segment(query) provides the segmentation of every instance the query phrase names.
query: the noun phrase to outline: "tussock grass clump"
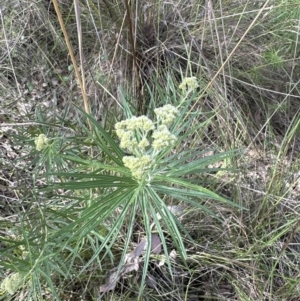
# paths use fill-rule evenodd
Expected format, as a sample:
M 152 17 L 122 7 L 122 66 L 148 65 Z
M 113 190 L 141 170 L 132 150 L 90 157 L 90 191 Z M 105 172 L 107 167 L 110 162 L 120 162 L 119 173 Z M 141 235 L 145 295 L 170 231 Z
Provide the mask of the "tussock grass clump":
M 242 0 L 202 1 L 126 1 L 43 1 L 3 0 L 0 9 L 0 128 L 1 132 L 0 181 L 0 300 L 11 300 L 275 300 L 295 301 L 299 299 L 299 165 L 299 18 L 300 10 L 297 0 L 268 0 L 263 2 Z M 138 121 L 143 124 L 133 130 L 128 120 Z M 173 109 L 172 120 L 167 125 L 162 122 Z M 146 131 L 142 130 L 146 119 L 154 124 Z M 160 113 L 157 108 L 169 108 Z

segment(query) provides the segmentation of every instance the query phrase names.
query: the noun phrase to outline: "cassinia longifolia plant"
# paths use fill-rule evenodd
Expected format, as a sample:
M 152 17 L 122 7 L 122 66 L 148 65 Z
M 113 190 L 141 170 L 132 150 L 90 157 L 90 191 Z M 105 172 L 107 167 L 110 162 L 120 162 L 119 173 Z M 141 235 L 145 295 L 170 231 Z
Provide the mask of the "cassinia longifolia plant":
M 23 286 L 29 284 L 33 274 L 38 273 L 36 279 L 42 279 L 40 272 L 46 269 L 58 273 L 60 268 L 53 269 L 55 260 L 68 249 L 74 262 L 80 252 L 74 246 L 85 245 L 87 241 L 92 241 L 93 253 L 91 260 L 83 267 L 87 269 L 92 262 L 99 259 L 104 260 L 108 256 L 114 260 L 114 245 L 121 242 L 123 251 L 123 262 L 132 246 L 132 235 L 137 219 L 141 224 L 148 246 L 154 230 L 161 243 L 161 251 L 167 263 L 171 266 L 167 244 L 167 239 L 171 239 L 175 249 L 183 259 L 188 256 L 183 239 L 192 239 L 178 217 L 177 212 L 182 212 L 181 208 L 192 206 L 199 209 L 204 213 L 221 220 L 211 209 L 205 206 L 204 199 L 214 200 L 240 208 L 240 206 L 220 196 L 202 185 L 201 172 L 209 173 L 209 165 L 233 156 L 236 152 L 232 150 L 211 155 L 203 156 L 205 152 L 197 143 L 188 145 L 184 143 L 200 129 L 208 125 L 211 118 L 202 118 L 201 111 L 189 112 L 190 104 L 196 101 L 198 84 L 196 77 L 184 78 L 179 87 L 181 91 L 180 101 L 177 101 L 178 89 L 173 84 L 169 86 L 170 92 L 174 97 L 172 104 L 168 103 L 156 108 L 146 116 L 133 116 L 125 96 L 124 101 L 124 112 L 130 117 L 116 123 L 113 132 L 109 132 L 92 116 L 79 109 L 93 127 L 93 131 L 82 125 L 83 136 L 66 136 L 68 140 L 55 136 L 57 133 L 41 127 L 42 132 L 34 139 L 35 153 L 33 164 L 37 167 L 35 175 L 36 179 L 40 178 L 45 185 L 37 188 L 37 198 L 46 202 L 40 201 L 41 211 L 41 220 L 47 220 L 46 230 L 42 234 L 39 242 L 36 242 L 38 230 L 34 229 L 33 223 L 24 223 L 22 233 L 28 233 L 28 237 L 18 244 L 28 246 L 29 253 L 31 242 L 35 247 L 38 243 L 42 250 L 42 257 L 31 259 L 29 255 L 24 260 L 27 265 L 23 264 L 16 268 L 13 262 L 13 268 L 1 284 L 1 290 L 11 294 Z M 146 280 L 147 268 L 150 258 L 150 248 L 145 247 L 144 267 L 140 294 Z M 52 285 L 51 279 L 47 276 L 46 281 Z M 164 90 L 159 99 L 163 99 L 165 95 Z M 89 150 L 82 153 L 82 149 Z

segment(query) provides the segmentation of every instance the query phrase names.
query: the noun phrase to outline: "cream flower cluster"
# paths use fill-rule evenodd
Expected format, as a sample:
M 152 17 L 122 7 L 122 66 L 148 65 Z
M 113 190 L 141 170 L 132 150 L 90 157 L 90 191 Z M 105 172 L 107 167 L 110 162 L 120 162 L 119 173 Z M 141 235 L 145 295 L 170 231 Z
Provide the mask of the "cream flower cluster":
M 158 126 L 156 132 L 155 130 L 152 136 L 153 140 L 152 146 L 154 150 L 158 150 L 159 151 L 164 149 L 172 145 L 177 139 L 177 137 L 170 132 L 168 128 L 164 125 L 159 125 L 161 126 Z
M 149 155 L 145 155 L 140 157 L 129 156 L 125 156 L 123 159 L 124 165 L 130 169 L 134 178 L 139 179 L 141 179 L 147 170 L 151 165 L 152 159 L 151 161 L 151 157 Z
M 24 281 L 24 275 L 23 275 L 19 273 L 14 273 L 9 276 L 5 278 L 2 282 L 0 286 L 1 291 L 5 291 L 12 295 L 21 287 Z
M 161 122 L 161 124 L 164 125 L 168 126 L 172 124 L 175 119 L 179 114 L 179 113 L 178 109 L 173 106 L 169 104 L 166 105 L 160 108 L 156 108 L 154 111 L 157 117 L 159 123 L 160 120 Z
M 123 161 L 124 165 L 130 169 L 133 177 L 139 180 L 151 172 L 151 167 L 154 165 L 155 159 L 159 152 L 173 145 L 176 141 L 177 137 L 171 133 L 168 127 L 171 125 L 179 114 L 179 112 L 177 108 L 169 104 L 154 110 L 157 121 L 154 122 L 146 116 L 134 117 L 119 122 L 115 124 L 116 133 L 120 140 L 120 146 L 121 148 L 130 152 L 133 156 L 124 156 Z
M 34 140 L 36 146 L 36 150 L 40 151 L 44 149 L 49 143 L 49 139 L 43 134 L 40 134 L 39 136 L 35 138 L 35 142 Z
M 129 150 L 130 152 L 134 152 L 139 149 L 143 150 L 150 144 L 146 137 L 149 131 L 153 130 L 155 127 L 152 121 L 146 116 L 135 117 L 119 122 L 115 125 L 116 132 L 120 140 L 120 146 L 121 148 Z M 138 139 L 140 135 L 141 139 L 139 141 Z
M 192 91 L 199 87 L 199 85 L 196 77 L 185 77 L 182 82 L 179 86 L 179 90 L 180 89 L 183 91 Z

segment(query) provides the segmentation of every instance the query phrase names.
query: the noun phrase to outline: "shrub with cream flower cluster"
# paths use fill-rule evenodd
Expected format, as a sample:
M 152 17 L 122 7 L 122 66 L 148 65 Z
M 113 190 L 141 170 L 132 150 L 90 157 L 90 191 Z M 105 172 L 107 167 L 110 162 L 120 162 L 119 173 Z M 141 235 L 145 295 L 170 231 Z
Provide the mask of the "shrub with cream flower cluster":
M 135 179 L 140 180 L 145 176 L 150 176 L 152 166 L 154 165 L 156 156 L 163 150 L 173 145 L 178 138 L 170 132 L 169 128 L 179 114 L 179 110 L 175 107 L 169 104 L 154 110 L 157 121 L 154 122 L 146 116 L 134 117 L 119 122 L 115 124 L 116 133 L 120 140 L 120 147 L 128 152 L 132 153 L 132 156 L 123 156 L 123 164 L 130 169 L 132 174 Z

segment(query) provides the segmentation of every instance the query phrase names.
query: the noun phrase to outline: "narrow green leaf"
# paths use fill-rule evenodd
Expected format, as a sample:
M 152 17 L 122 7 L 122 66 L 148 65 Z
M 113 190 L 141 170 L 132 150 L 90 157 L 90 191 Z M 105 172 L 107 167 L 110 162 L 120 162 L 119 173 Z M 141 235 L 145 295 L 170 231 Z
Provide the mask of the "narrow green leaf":
M 179 192 L 183 194 L 184 195 L 193 195 L 197 197 L 202 197 L 214 199 L 227 204 L 231 206 L 236 207 L 240 209 L 245 209 L 245 208 L 231 201 L 224 198 L 213 192 L 208 189 L 205 188 L 198 185 L 195 185 L 187 181 L 181 179 L 162 176 L 156 176 L 155 179 L 159 182 L 167 182 L 187 188 L 190 191 L 183 190 L 180 188 L 175 187 L 174 190 L 179 189 Z M 172 188 L 165 186 L 163 186 L 163 191 L 167 191 Z M 153 184 L 152 186 L 156 186 L 157 188 L 157 184 Z

